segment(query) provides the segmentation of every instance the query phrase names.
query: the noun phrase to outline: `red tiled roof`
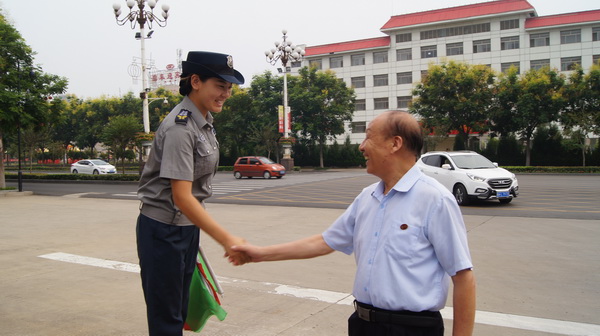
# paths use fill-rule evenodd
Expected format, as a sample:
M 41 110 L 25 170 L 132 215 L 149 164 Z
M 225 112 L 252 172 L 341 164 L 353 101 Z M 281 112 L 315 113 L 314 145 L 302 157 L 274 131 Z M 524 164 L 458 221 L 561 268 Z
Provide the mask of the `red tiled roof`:
M 596 21 L 600 21 L 600 10 L 593 10 L 589 11 L 570 13 L 531 18 L 528 18 L 525 23 L 525 28 L 527 29 L 550 26 L 559 25 L 563 25 Z
M 390 36 L 383 36 L 385 37 L 372 38 L 368 39 L 344 42 L 330 44 L 310 47 L 305 47 L 306 56 L 325 54 L 354 50 L 368 49 L 373 48 L 390 46 Z
M 534 7 L 525 0 L 498 0 L 474 4 L 428 11 L 407 14 L 394 16 L 380 29 L 383 30 L 414 25 L 452 20 L 480 16 L 511 12 L 516 11 L 529 10 L 534 11 Z

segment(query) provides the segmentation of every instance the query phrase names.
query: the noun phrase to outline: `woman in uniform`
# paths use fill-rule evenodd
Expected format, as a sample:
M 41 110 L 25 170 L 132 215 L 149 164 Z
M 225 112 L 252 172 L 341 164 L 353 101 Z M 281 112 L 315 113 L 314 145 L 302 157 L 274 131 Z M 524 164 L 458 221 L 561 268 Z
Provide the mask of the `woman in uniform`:
M 232 84 L 244 84 L 244 77 L 233 68 L 233 58 L 229 55 L 209 52 L 191 51 L 183 63 L 179 92 L 185 97 L 165 118 L 156 132 L 150 153 L 139 183 L 138 196 L 142 203 L 136 231 L 142 283 L 147 309 L 147 316 L 150 335 L 181 335 L 187 315 L 190 283 L 196 263 L 200 230 L 205 232 L 224 247 L 226 255 L 243 263 L 244 255 L 231 251 L 230 246 L 241 244 L 244 240 L 231 234 L 214 220 L 205 209 L 203 201 L 212 195 L 211 182 L 219 163 L 219 149 L 211 113 L 221 112 L 224 102 L 231 96 Z

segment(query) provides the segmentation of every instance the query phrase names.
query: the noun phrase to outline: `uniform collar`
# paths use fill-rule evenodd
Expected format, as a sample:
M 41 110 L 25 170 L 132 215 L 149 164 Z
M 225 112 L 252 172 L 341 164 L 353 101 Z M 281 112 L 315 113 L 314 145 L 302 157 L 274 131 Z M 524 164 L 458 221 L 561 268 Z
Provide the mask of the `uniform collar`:
M 188 96 L 185 96 L 182 101 L 181 104 L 182 109 L 185 109 L 191 112 L 191 118 L 196 124 L 200 128 L 204 127 L 207 123 L 212 125 L 213 121 L 213 115 L 208 111 L 207 116 L 205 119 L 204 117 L 199 109 L 195 105 Z

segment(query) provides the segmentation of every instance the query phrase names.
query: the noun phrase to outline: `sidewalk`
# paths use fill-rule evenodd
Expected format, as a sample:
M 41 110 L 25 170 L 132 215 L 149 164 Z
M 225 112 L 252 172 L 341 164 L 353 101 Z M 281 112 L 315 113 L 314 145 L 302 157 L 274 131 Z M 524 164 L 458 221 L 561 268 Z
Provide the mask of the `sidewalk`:
M 0 198 L 0 262 L 3 270 L 0 276 L 0 336 L 43 335 L 146 335 L 145 308 L 136 266 L 135 222 L 138 211 L 138 201 L 62 197 L 34 196 Z M 478 314 L 475 335 L 495 336 L 506 335 L 600 335 L 600 243 L 600 220 L 568 220 L 513 217 L 465 216 L 478 284 Z M 338 252 L 318 259 L 246 265 L 239 267 L 229 266 L 222 257 L 223 250 L 207 237 L 203 237 L 203 244 L 225 290 L 224 305 L 229 315 L 222 323 L 212 317 L 201 335 L 287 336 L 324 335 L 346 335 L 346 318 L 352 313 L 351 293 L 355 259 Z M 232 232 L 256 244 L 278 243 L 322 232 L 343 210 L 218 204 L 210 203 L 207 210 Z M 121 262 L 113 269 L 43 258 L 59 252 L 63 255 Z M 452 322 L 446 319 L 446 327 L 450 331 Z M 444 316 L 451 316 L 451 310 L 446 310 Z

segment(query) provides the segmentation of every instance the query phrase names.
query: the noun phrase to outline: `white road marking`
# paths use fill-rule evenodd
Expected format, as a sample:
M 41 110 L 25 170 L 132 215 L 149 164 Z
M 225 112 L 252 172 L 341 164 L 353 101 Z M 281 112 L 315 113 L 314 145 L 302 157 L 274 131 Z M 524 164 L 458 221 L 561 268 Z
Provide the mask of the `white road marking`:
M 576 335 L 587 336 L 600 335 L 600 325 L 548 319 L 499 313 L 482 311 L 476 311 L 476 323 L 510 328 L 543 332 L 560 335 Z M 258 282 L 222 277 L 218 277 L 220 282 L 234 284 L 250 284 L 261 291 L 273 294 L 284 295 L 342 305 L 353 305 L 353 298 L 351 294 L 317 289 L 305 288 L 274 283 Z M 141 272 L 138 264 L 129 263 L 56 252 L 38 256 L 41 258 L 84 265 L 137 273 Z M 445 319 L 452 319 L 453 312 L 451 307 L 446 307 L 441 312 Z

